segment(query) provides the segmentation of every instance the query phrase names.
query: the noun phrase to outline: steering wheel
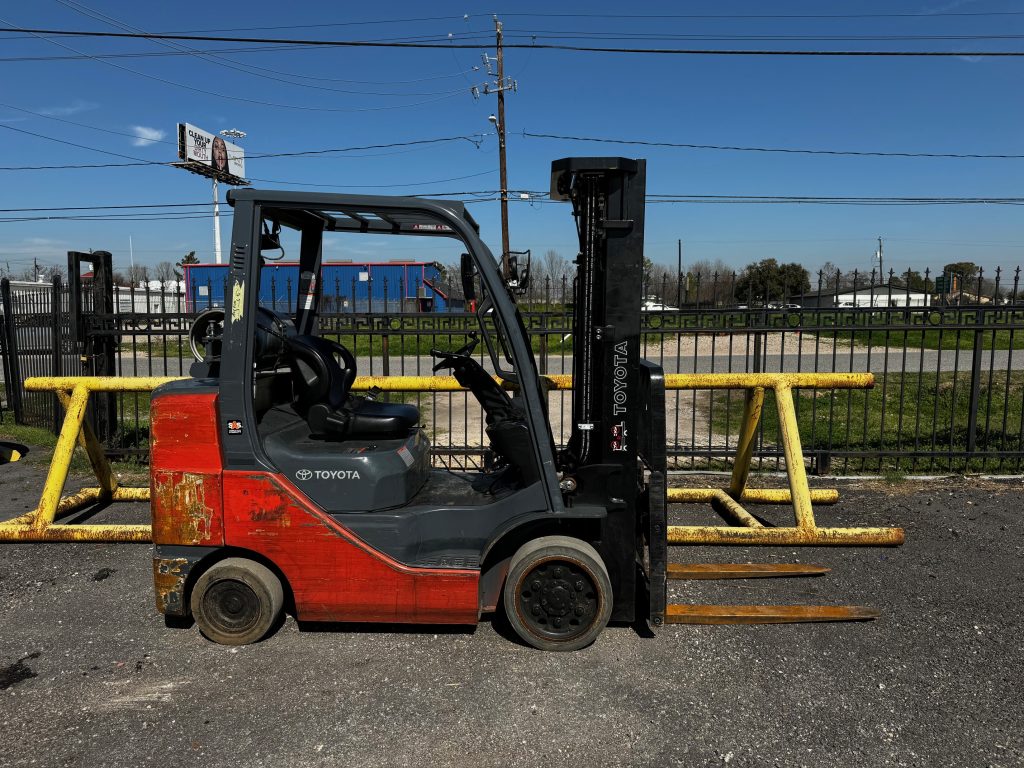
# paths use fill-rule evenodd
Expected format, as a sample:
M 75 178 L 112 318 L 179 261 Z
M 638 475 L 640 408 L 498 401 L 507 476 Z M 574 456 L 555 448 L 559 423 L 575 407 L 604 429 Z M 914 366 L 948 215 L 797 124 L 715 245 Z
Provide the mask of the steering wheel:
M 439 360 L 432 368 L 433 372 L 437 372 L 444 368 L 453 368 L 462 360 L 472 359 L 472 353 L 476 347 L 479 341 L 478 335 L 475 331 L 468 334 L 469 341 L 462 347 L 454 351 L 446 351 L 433 348 L 430 351 L 431 356 Z

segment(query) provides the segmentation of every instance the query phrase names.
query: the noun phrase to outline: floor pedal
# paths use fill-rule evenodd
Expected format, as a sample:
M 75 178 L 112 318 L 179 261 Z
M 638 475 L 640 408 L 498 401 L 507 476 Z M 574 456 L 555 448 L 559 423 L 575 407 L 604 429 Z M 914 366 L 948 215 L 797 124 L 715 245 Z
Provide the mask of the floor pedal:
M 877 610 L 860 606 L 716 605 L 702 605 L 670 604 L 666 607 L 664 619 L 665 624 L 769 624 L 819 622 L 858 621 L 872 620 L 881 616 Z
M 829 572 L 829 568 L 812 565 L 783 563 L 779 564 L 720 564 L 716 563 L 702 564 L 668 564 L 666 574 L 668 579 L 679 580 L 697 580 L 788 577 L 819 576 Z

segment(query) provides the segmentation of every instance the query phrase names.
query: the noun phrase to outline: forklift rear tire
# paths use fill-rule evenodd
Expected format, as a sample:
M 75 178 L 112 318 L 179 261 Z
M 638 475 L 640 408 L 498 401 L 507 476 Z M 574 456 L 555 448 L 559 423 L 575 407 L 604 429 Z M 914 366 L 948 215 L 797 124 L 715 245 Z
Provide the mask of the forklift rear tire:
M 599 554 L 591 545 L 581 540 L 564 536 L 545 536 L 526 543 L 513 555 L 504 588 L 504 606 L 509 622 L 523 641 L 540 650 L 557 651 L 574 651 L 591 644 L 608 623 L 612 608 L 612 586 L 606 568 Z
M 284 596 L 281 582 L 272 571 L 260 563 L 242 558 L 228 558 L 213 565 L 199 577 L 192 592 L 190 603 L 193 616 L 203 635 L 218 643 L 228 645 L 242 645 L 256 642 L 263 638 L 275 624 L 283 608 Z

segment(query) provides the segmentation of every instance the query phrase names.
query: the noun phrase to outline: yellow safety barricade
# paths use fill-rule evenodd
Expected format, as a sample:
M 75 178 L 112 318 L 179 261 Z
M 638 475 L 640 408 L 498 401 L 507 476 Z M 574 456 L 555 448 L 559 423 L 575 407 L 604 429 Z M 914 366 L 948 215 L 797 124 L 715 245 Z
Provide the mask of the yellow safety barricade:
M 873 387 L 871 373 L 776 373 L 736 374 L 666 374 L 665 390 L 744 389 L 747 395 L 731 480 L 728 488 L 672 488 L 667 491 L 669 503 L 710 503 L 730 525 L 724 526 L 668 525 L 669 544 L 896 546 L 904 542 L 901 528 L 821 528 L 816 525 L 812 502 L 831 504 L 838 500 L 837 490 L 810 490 L 807 479 L 792 394 L 793 388 L 845 389 Z M 149 501 L 149 488 L 121 488 L 99 443 L 84 417 L 91 392 L 146 392 L 179 377 L 39 377 L 25 380 L 27 391 L 54 391 L 67 411 L 38 507 L 25 515 L 0 523 L 0 541 L 151 541 L 150 525 L 62 524 L 55 521 L 80 508 L 98 502 Z M 779 412 L 789 489 L 751 489 L 747 483 L 765 391 L 773 390 Z M 464 391 L 452 376 L 400 376 L 396 377 L 358 377 L 352 387 L 360 392 L 374 387 L 390 392 L 427 392 Z M 76 441 L 85 449 L 99 485 L 68 496 L 62 496 Z M 793 527 L 767 527 L 742 507 L 740 502 L 792 505 L 796 521 Z M 572 377 L 567 375 L 544 376 L 551 390 L 572 390 Z

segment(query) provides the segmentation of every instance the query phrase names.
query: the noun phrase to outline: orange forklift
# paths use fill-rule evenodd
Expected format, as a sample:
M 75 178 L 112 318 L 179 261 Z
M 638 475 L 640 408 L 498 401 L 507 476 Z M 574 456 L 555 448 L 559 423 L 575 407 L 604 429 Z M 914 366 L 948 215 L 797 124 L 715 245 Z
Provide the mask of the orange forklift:
M 567 158 L 552 163 L 551 196 L 571 203 L 580 241 L 574 284 L 572 433 L 564 449 L 556 450 L 547 414 L 547 396 L 514 295 L 529 281 L 529 258 L 502 273 L 468 211 L 458 201 L 241 189 L 228 193 L 234 217 L 225 308 L 209 310 L 196 320 L 191 336 L 198 359 L 188 379 L 164 384 L 153 393 L 151 409 L 151 494 L 157 605 L 170 624 L 196 622 L 205 636 L 226 645 L 257 642 L 274 628 L 285 609 L 303 621 L 474 624 L 484 615 L 502 610 L 519 638 L 538 649 L 568 651 L 590 645 L 609 622 L 656 627 L 665 621 L 667 561 L 665 399 L 662 369 L 640 356 L 645 177 L 645 161 L 620 158 Z M 482 406 L 488 443 L 486 469 L 457 472 L 432 467 L 431 446 L 415 406 L 354 394 L 357 363 L 350 350 L 320 333 L 318 278 L 325 232 L 455 239 L 462 242 L 461 283 L 479 326 L 459 350 L 432 350 L 435 372 L 450 372 Z M 299 240 L 300 277 L 294 313 L 280 313 L 259 306 L 263 253 L 280 247 L 281 228 L 293 229 Z

